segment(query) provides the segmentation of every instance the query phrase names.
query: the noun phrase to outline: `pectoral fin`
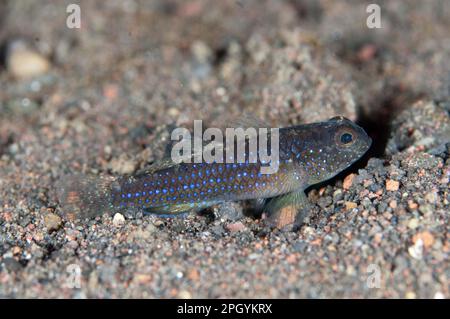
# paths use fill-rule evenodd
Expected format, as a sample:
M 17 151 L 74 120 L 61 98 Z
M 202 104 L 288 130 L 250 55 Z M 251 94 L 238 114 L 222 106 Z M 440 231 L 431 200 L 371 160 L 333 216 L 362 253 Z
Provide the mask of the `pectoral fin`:
M 267 219 L 270 225 L 280 229 L 292 230 L 301 225 L 305 217 L 307 217 L 311 210 L 311 206 L 303 190 L 300 190 L 276 197 L 270 200 L 264 208 L 264 211 L 267 215 Z

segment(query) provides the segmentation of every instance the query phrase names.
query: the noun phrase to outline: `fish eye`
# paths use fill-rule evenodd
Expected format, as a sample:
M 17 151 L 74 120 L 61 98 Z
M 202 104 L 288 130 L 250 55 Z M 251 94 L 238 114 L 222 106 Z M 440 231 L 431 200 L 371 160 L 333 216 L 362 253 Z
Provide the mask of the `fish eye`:
M 336 143 L 341 146 L 346 147 L 350 146 L 355 142 L 356 138 L 356 136 L 353 131 L 348 129 L 344 129 L 342 130 L 338 130 L 338 131 L 335 136 Z
M 353 135 L 350 133 L 346 132 L 342 134 L 341 133 L 340 140 L 342 144 L 348 144 L 352 142 L 353 140 Z

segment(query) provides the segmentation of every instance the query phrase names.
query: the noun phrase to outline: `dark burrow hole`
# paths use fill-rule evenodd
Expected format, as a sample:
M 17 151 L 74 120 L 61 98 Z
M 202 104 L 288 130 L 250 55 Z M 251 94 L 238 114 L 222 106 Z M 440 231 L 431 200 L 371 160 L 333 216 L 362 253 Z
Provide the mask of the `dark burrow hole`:
M 356 123 L 362 127 L 372 139 L 372 146 L 358 163 L 366 164 L 371 157 L 386 158 L 386 150 L 389 139 L 392 135 L 392 124 L 397 115 L 410 105 L 424 96 L 422 94 L 414 92 L 398 85 L 392 85 L 383 88 L 367 107 L 358 106 Z
M 359 107 L 356 123 L 363 128 L 372 139 L 372 145 L 368 151 L 359 162 L 367 162 L 369 158 L 376 157 L 382 157 L 385 155 L 385 151 L 391 132 L 391 126 L 394 115 L 393 104 L 388 100 L 383 102 L 379 109 L 368 113 L 366 113 Z

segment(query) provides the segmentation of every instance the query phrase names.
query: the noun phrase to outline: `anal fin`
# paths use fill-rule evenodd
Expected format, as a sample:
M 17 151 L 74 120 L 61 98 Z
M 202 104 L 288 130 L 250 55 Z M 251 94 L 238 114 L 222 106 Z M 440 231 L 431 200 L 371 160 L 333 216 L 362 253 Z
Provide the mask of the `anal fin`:
M 152 214 L 167 217 L 173 217 L 184 214 L 190 211 L 194 211 L 195 212 L 207 207 L 209 207 L 217 203 L 215 200 L 210 202 L 192 203 L 181 204 L 169 205 L 150 207 L 146 207 L 143 209 L 145 214 Z

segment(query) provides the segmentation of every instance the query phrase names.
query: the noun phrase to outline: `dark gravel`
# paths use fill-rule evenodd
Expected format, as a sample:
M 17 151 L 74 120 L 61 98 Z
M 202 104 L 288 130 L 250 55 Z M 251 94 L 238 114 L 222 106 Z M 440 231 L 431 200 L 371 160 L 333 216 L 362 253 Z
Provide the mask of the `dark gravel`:
M 0 189 L 0 297 L 75 298 L 233 297 L 316 298 L 330 297 L 449 298 L 450 121 L 450 4 L 446 1 L 378 1 L 382 10 L 382 29 L 366 29 L 366 4 L 340 1 L 81 1 L 82 29 L 66 28 L 66 5 L 73 1 L 3 1 L 0 5 Z M 240 117 L 246 113 L 280 126 L 327 119 L 340 114 L 360 122 L 374 139 L 374 148 L 360 162 L 328 183 L 312 188 L 308 194 L 315 207 L 311 218 L 297 233 L 271 230 L 243 203 L 230 203 L 187 218 L 163 219 L 152 216 L 104 216 L 91 220 L 72 221 L 64 217 L 55 196 L 54 183 L 67 173 L 120 175 L 136 172 L 167 153 L 170 129 L 182 125 L 191 127 L 193 119 L 202 119 L 208 124 L 221 126 Z M 42 68 L 32 78 L 23 75 L 31 66 Z M 25 56 L 15 49 L 18 42 L 25 45 Z M 79 282 L 70 280 L 79 273 Z

